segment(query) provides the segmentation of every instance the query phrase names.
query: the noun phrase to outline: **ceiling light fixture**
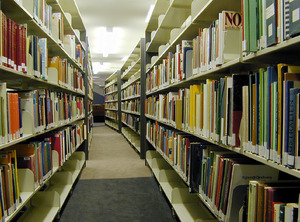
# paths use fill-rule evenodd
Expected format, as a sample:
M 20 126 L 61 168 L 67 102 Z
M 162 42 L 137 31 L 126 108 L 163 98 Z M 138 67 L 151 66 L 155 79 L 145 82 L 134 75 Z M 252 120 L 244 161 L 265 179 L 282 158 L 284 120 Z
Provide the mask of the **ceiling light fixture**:
M 154 4 L 152 4 L 152 6 L 151 4 L 147 14 L 145 21 L 147 23 L 148 23 L 153 12 L 154 8 Z

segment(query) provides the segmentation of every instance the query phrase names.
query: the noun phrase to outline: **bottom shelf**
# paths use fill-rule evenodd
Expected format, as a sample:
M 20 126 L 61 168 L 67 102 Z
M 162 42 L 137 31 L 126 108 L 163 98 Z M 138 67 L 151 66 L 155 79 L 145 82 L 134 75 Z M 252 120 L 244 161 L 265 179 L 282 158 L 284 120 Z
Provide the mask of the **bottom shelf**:
M 105 120 L 105 124 L 118 131 L 118 124 L 116 122 L 109 120 Z
M 24 213 L 18 221 L 36 221 L 34 222 L 43 221 L 53 221 L 58 213 L 61 209 L 70 192 L 84 165 L 85 161 L 85 152 L 75 152 L 69 159 L 62 167 L 62 170 L 54 174 L 51 178 L 48 187 L 43 191 L 38 191 L 32 198 L 28 206 L 29 209 Z
M 192 221 L 199 222 L 217 222 L 218 220 L 211 213 L 202 202 L 197 195 L 189 192 L 189 189 L 179 176 L 174 170 L 156 151 L 152 151 L 148 150 L 146 153 L 146 160 L 148 165 L 152 171 L 157 180 L 177 215 L 179 219 L 183 222 L 188 222 Z
M 124 136 L 135 149 L 140 153 L 140 136 L 135 133 L 134 131 L 127 127 L 122 127 L 122 133 Z

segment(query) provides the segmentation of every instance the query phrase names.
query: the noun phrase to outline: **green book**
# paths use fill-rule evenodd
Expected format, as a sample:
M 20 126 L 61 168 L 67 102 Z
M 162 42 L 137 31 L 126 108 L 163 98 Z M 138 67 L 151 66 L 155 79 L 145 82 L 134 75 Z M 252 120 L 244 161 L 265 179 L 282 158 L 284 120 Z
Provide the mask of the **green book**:
M 250 26 L 249 21 L 250 21 L 249 14 L 249 0 L 243 0 L 243 23 L 243 46 L 242 48 L 244 52 L 249 52 L 250 50 L 250 34 L 249 30 Z
M 263 102 L 264 102 L 263 109 L 263 138 L 264 156 L 267 159 L 269 159 L 269 154 L 268 150 L 269 150 L 267 146 L 268 129 L 267 124 L 268 115 L 270 115 L 270 113 L 268 113 L 268 97 L 270 96 L 268 90 L 269 89 L 268 84 L 269 83 L 268 78 L 268 74 L 266 69 L 263 74 L 264 79 L 263 94 L 264 99 Z
M 257 12 L 256 10 L 257 4 L 254 0 L 250 5 L 250 0 L 248 1 L 248 0 L 244 2 L 248 2 L 249 13 L 249 51 L 255 52 L 256 50 L 257 52 L 257 30 Z
M 260 80 L 259 89 L 259 124 L 259 146 L 260 146 L 259 150 L 259 154 L 260 156 L 264 156 L 264 153 L 262 148 L 264 144 L 264 107 L 265 104 L 264 99 L 264 85 L 265 87 L 264 80 L 264 73 L 265 71 L 262 67 L 259 71 L 259 82 Z

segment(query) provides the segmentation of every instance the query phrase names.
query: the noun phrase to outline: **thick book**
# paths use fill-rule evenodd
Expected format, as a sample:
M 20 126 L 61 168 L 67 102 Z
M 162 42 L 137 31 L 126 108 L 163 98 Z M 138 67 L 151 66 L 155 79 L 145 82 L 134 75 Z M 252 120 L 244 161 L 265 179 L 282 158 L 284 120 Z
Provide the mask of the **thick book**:
M 207 146 L 200 143 L 198 143 L 194 142 L 196 143 L 191 143 L 191 149 L 190 168 L 190 192 L 195 193 L 199 193 L 199 188 L 201 180 L 201 166 L 203 153 L 203 149 L 207 148 L 205 147 Z
M 268 47 L 273 45 L 277 43 L 277 20 L 278 22 L 277 13 L 277 0 L 266 0 L 266 7 L 265 12 L 266 16 L 267 40 L 267 45 Z
M 229 191 L 228 200 L 232 200 L 228 202 L 227 211 L 225 217 L 225 221 L 239 221 L 239 211 L 243 204 L 244 198 L 247 193 L 247 189 L 250 178 L 258 178 L 272 180 L 277 180 L 279 172 L 275 169 L 265 165 L 246 164 L 240 163 L 235 163 L 233 166 Z
M 243 86 L 248 85 L 249 81 L 249 77 L 246 75 L 239 75 L 233 74 L 232 77 L 232 93 L 231 97 L 232 103 L 232 136 L 231 145 L 234 147 L 240 147 L 240 139 L 239 134 L 240 126 L 242 115 L 243 110 L 242 109 L 243 106 L 242 89 Z
M 300 18 L 299 14 L 300 6 L 300 2 L 298 1 L 290 1 L 289 6 L 289 14 L 290 12 L 289 21 L 289 33 L 291 37 L 293 37 L 297 35 L 299 35 L 300 31 Z
M 296 146 L 295 148 L 296 123 L 297 119 L 296 118 L 296 106 L 297 100 L 296 102 L 297 97 L 297 93 L 298 95 L 300 92 L 300 88 L 293 88 L 288 92 L 290 93 L 289 102 L 289 109 L 288 132 L 288 138 L 287 136 L 288 141 L 288 145 L 287 150 L 288 157 L 287 166 L 290 168 L 294 168 L 295 164 L 295 152 Z

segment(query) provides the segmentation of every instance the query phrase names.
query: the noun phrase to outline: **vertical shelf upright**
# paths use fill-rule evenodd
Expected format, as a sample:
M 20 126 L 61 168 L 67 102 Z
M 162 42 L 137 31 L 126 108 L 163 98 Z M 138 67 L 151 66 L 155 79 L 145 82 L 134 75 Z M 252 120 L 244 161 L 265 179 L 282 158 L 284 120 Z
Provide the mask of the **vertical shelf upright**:
M 142 128 L 141 119 L 141 84 L 141 41 L 140 39 L 129 55 L 127 59 L 124 63 L 121 69 L 120 83 L 121 89 L 121 124 L 122 126 L 121 131 L 124 136 L 139 154 L 141 150 L 141 141 L 140 137 Z

